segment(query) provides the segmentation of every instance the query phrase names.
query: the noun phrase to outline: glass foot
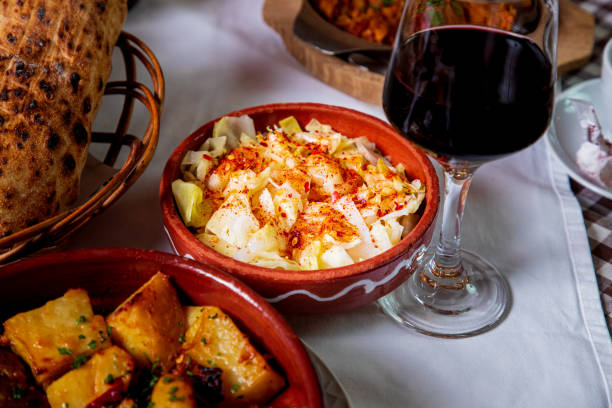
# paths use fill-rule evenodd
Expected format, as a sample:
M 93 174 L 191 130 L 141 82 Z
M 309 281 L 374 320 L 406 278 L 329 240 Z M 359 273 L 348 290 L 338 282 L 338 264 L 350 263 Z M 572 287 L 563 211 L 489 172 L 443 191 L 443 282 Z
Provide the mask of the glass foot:
M 506 316 L 512 303 L 510 287 L 505 278 L 490 264 L 475 254 L 462 250 L 461 255 L 463 268 L 467 275 L 468 279 L 442 279 L 432 276 L 433 251 L 426 251 L 413 265 L 417 265 L 412 277 L 395 290 L 378 301 L 384 312 L 403 325 L 428 335 L 447 338 L 458 338 L 476 335 L 496 327 Z

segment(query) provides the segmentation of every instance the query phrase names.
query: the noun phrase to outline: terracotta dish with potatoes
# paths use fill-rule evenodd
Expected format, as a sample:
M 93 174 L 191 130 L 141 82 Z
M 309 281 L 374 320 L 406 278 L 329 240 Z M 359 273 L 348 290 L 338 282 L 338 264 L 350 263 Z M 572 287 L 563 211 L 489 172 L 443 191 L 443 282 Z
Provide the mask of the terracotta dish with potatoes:
M 4 332 L 0 342 L 11 349 L 0 348 L 0 372 L 10 374 L 8 380 L 0 375 L 3 383 L 11 383 L 9 392 L 0 392 L 0 407 L 4 401 L 18 407 L 36 406 L 58 408 L 81 407 L 215 407 L 257 407 L 270 401 L 286 384 L 285 378 L 270 366 L 268 361 L 227 314 L 215 305 L 182 305 L 168 275 L 157 273 L 106 317 L 94 310 L 86 290 L 78 288 L 67 290 L 63 296 L 49 301 L 39 308 L 17 314 L 4 321 Z M 34 381 L 27 382 L 30 375 Z

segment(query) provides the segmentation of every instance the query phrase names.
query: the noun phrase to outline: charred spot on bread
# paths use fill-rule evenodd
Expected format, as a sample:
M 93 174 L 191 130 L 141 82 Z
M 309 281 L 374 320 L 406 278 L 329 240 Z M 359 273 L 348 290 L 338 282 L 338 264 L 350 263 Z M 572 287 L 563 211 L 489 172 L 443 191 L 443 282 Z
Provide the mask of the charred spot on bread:
M 76 93 L 78 91 L 78 87 L 80 79 L 80 75 L 77 73 L 72 73 L 70 77 L 70 83 L 72 87 L 73 91 L 73 93 Z
M 83 102 L 83 113 L 87 114 L 88 113 L 91 111 L 91 101 L 90 97 L 86 97 L 84 101 Z
M 60 142 L 60 136 L 56 133 L 52 131 L 51 131 L 46 143 L 47 148 L 52 151 L 56 149 Z
M 41 6 L 41 7 L 38 8 L 37 13 L 38 20 L 42 22 L 44 20 L 45 14 L 45 8 Z
M 37 104 L 36 100 L 32 99 L 28 105 L 27 104 L 26 109 L 30 110 L 35 109 L 36 109 L 38 105 Z
M 51 97 L 55 91 L 55 87 L 54 87 L 46 81 L 44 80 L 40 80 L 38 85 L 40 89 L 46 93 L 47 97 Z
M 78 145 L 84 145 L 87 143 L 88 139 L 88 133 L 86 129 L 81 123 L 78 123 L 74 125 L 73 130 L 74 139 Z
M 63 119 L 64 124 L 66 124 L 70 123 L 72 113 L 70 109 L 67 109 L 62 116 L 62 121 Z
M 104 13 L 106 9 L 106 5 L 104 1 L 98 1 L 97 3 L 96 1 L 96 6 L 98 9 L 100 13 Z
M 66 154 L 63 159 L 62 166 L 63 164 L 63 171 L 65 174 L 69 174 L 73 173 L 76 167 L 76 162 L 74 158 L 71 154 Z
M 10 44 L 15 44 L 17 40 L 17 37 L 12 34 L 13 33 L 8 33 L 7 36 L 7 40 L 8 40 Z
M 9 96 L 8 91 L 5 87 L 0 93 L 0 101 L 7 101 L 9 100 Z
M 21 61 L 17 61 L 15 64 L 15 71 L 17 76 L 19 76 L 23 75 L 25 68 L 25 62 Z
M 28 140 L 30 136 L 25 127 L 23 123 L 20 123 L 16 128 L 16 135 L 24 142 Z

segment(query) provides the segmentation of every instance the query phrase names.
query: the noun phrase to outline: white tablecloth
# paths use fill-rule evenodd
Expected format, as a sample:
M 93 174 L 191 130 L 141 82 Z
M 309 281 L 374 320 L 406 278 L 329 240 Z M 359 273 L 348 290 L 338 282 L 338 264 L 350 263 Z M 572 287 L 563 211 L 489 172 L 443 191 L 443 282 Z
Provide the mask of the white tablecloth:
M 476 174 L 471 188 L 464 220 L 464 245 L 488 258 L 507 276 L 515 300 L 509 316 L 498 328 L 480 336 L 459 340 L 443 340 L 424 336 L 395 325 L 380 313 L 374 304 L 343 314 L 288 318 L 294 328 L 339 378 L 354 407 L 600 407 L 611 405 L 612 373 L 612 344 L 604 322 L 580 209 L 568 186 L 567 178 L 554 163 L 543 140 L 525 152 L 488 164 Z M 72 240 L 71 248 L 114 246 L 148 248 L 171 252 L 163 231 L 158 196 L 159 179 L 166 160 L 181 140 L 203 123 L 232 110 L 272 102 L 311 101 L 346 106 L 384 118 L 382 108 L 360 102 L 313 78 L 287 53 L 279 37 L 261 19 L 262 0 L 144 0 L 129 14 L 125 29 L 141 38 L 154 50 L 165 71 L 167 96 L 163 110 L 161 137 L 154 160 L 138 182 L 113 207 L 83 228 Z M 106 99 L 96 125 L 99 130 L 112 121 L 113 99 Z M 136 109 L 132 132 L 142 129 L 148 118 L 142 109 Z

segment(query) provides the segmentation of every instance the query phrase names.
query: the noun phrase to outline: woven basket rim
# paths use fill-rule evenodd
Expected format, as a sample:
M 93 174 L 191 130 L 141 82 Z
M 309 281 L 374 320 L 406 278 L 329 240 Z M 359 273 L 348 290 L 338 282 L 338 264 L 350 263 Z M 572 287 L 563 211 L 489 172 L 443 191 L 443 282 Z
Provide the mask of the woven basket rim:
M 129 152 L 114 175 L 101 184 L 96 191 L 83 202 L 52 217 L 0 239 L 0 264 L 12 261 L 39 251 L 62 246 L 77 231 L 94 217 L 108 208 L 140 177 L 151 161 L 158 143 L 160 124 L 161 108 L 164 100 L 165 84 L 162 70 L 156 56 L 148 46 L 134 35 L 122 31 L 116 45 L 121 52 L 125 68 L 125 80 L 107 82 L 104 95 L 124 95 L 123 105 L 114 133 L 99 133 L 92 130 L 92 142 L 105 144 L 109 146 L 103 163 L 113 167 L 123 146 L 128 146 Z M 139 137 L 127 134 L 135 101 L 140 102 L 150 114 L 149 123 L 143 134 Z M 144 66 L 152 84 L 152 90 L 136 79 L 136 61 Z

